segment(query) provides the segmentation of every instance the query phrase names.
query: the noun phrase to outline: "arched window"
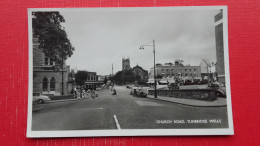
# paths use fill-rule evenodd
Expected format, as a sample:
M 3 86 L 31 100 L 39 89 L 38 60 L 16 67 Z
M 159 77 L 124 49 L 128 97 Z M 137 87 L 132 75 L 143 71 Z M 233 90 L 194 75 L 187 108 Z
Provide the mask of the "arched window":
M 52 77 L 50 81 L 50 91 L 55 91 L 55 82 L 56 82 L 54 77 Z
M 43 82 L 42 87 L 43 91 L 47 91 L 48 89 L 48 80 L 45 76 L 43 79 Z

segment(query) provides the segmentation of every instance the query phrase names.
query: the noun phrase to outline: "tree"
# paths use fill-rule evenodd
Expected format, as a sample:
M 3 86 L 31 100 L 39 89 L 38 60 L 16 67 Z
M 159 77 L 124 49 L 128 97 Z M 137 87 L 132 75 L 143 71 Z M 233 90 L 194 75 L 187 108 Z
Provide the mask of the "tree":
M 107 77 L 105 76 L 104 80 L 104 84 L 107 84 Z
M 126 83 L 133 83 L 135 80 L 135 76 L 132 69 L 128 69 L 130 70 L 124 70 L 122 73 L 122 81 Z
M 63 16 L 57 11 L 54 11 L 50 12 L 32 12 L 33 18 L 32 17 L 33 37 L 34 37 L 38 38 L 38 42 L 40 43 L 39 47 L 43 49 L 43 53 L 48 57 L 53 58 L 55 59 L 56 63 L 62 67 L 63 65 L 63 61 L 65 60 L 73 54 L 74 48 L 71 44 L 64 27 L 63 28 L 61 24 L 65 22 L 65 20 Z
M 185 61 L 178 59 L 176 60 L 175 61 L 175 65 L 178 66 L 184 66 L 183 63 Z
M 161 63 L 157 63 L 156 66 L 162 66 L 162 64 Z
M 121 84 L 122 82 L 122 71 L 118 71 L 113 77 L 114 82 L 118 84 Z
M 82 97 L 82 86 L 84 85 L 88 78 L 88 72 L 86 71 L 78 71 L 75 76 L 75 80 L 76 84 L 80 86 L 80 97 Z
M 88 78 L 88 72 L 86 71 L 78 71 L 75 76 L 75 81 L 77 85 L 82 86 L 84 85 Z

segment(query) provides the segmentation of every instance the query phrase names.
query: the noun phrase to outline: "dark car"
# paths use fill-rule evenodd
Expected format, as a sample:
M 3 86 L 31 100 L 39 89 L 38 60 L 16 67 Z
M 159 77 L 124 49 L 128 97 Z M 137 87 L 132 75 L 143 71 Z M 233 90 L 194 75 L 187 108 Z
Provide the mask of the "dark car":
M 133 95 L 133 97 L 147 97 L 147 93 L 142 89 L 138 88 L 135 88 L 131 90 L 130 95 Z
M 192 83 L 192 81 L 191 80 L 187 80 L 182 84 L 185 85 L 191 85 Z
M 226 97 L 226 88 L 224 84 L 217 82 L 212 82 L 214 83 L 210 83 L 209 82 L 208 87 L 215 90 L 216 96 L 221 97 Z
M 127 85 L 126 88 L 131 89 L 131 86 Z

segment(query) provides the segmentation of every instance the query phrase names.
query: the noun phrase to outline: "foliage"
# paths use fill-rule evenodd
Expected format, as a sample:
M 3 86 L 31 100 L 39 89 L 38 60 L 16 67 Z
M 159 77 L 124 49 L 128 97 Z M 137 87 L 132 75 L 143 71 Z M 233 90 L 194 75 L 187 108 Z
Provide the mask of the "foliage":
M 114 82 L 118 84 L 135 83 L 133 82 L 143 83 L 143 81 L 142 81 L 140 76 L 138 75 L 136 75 L 134 74 L 132 69 L 130 69 L 128 70 L 118 71 L 113 78 Z
M 84 85 L 88 78 L 88 72 L 86 71 L 78 71 L 75 76 L 75 81 L 77 85 L 82 86 Z
M 40 43 L 39 47 L 43 49 L 43 53 L 48 57 L 51 57 L 55 59 L 58 64 L 62 65 L 63 61 L 64 60 L 65 60 L 73 54 L 74 48 L 70 42 L 64 27 L 63 28 L 61 24 L 65 22 L 65 20 L 63 16 L 57 11 L 52 11 L 54 12 L 33 12 L 32 14 L 33 16 L 32 21 L 33 33 L 33 37 L 38 38 L 38 42 Z
M 172 62 L 168 62 L 168 63 L 163 64 L 166 65 L 172 66 L 174 64 Z
M 183 63 L 185 61 L 178 59 L 176 60 L 175 61 L 175 65 L 178 66 L 184 66 Z
M 162 64 L 161 63 L 157 63 L 156 66 L 162 66 Z
M 106 76 L 105 76 L 104 80 L 104 84 L 107 84 L 107 80 L 108 80 Z

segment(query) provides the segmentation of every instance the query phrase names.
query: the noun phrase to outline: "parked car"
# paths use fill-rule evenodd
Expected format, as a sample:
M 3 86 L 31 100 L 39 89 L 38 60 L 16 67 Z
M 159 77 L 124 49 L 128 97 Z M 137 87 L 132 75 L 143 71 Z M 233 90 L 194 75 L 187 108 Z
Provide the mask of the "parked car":
M 48 96 L 42 95 L 39 93 L 33 93 L 33 103 L 42 104 L 43 104 L 50 100 L 50 98 Z
M 127 85 L 126 88 L 131 89 L 131 86 Z
M 145 93 L 143 89 L 136 89 L 136 93 L 137 93 L 136 97 L 147 97 L 147 93 Z
M 209 83 L 208 86 L 209 88 L 214 89 L 215 89 L 216 96 L 221 97 L 226 97 L 226 88 L 224 84 L 217 82 L 211 82 L 213 83 Z

